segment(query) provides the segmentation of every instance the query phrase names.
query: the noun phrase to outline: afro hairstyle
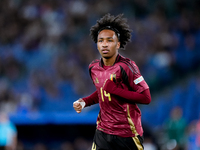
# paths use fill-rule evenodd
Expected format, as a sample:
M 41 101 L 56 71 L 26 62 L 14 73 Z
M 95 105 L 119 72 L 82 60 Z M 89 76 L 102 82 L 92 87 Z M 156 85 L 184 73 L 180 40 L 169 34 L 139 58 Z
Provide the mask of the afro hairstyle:
M 125 48 L 126 44 L 131 41 L 131 34 L 132 30 L 130 29 L 128 24 L 127 23 L 127 19 L 125 18 L 123 18 L 123 14 L 120 14 L 116 16 L 111 15 L 108 13 L 98 20 L 97 21 L 95 25 L 91 27 L 90 31 L 90 35 L 92 39 L 95 43 L 97 43 L 97 39 L 99 32 L 100 31 L 108 26 L 112 28 L 117 30 L 119 33 L 120 37 L 120 39 L 118 35 L 118 37 L 120 44 L 120 48 Z

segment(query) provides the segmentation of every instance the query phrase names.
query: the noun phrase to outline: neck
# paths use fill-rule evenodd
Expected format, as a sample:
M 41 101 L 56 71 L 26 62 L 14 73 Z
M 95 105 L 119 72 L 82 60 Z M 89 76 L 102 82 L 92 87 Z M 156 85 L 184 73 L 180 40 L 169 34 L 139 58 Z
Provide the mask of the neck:
M 103 62 L 105 66 L 111 66 L 115 63 L 117 55 L 119 54 L 117 52 L 113 57 L 109 58 L 103 58 Z

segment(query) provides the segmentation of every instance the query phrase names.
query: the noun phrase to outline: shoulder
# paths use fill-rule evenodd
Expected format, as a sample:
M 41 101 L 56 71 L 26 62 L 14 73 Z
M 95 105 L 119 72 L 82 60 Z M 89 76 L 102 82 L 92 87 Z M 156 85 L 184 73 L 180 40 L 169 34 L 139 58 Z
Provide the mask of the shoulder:
M 89 70 L 91 70 L 94 66 L 99 65 L 100 61 L 99 59 L 96 59 L 92 61 L 89 65 Z
M 139 70 L 139 69 L 135 62 L 132 60 L 128 58 L 121 56 L 121 57 L 118 63 L 119 63 L 120 66 L 125 70 L 129 70 L 133 73 L 136 74 L 140 73 Z

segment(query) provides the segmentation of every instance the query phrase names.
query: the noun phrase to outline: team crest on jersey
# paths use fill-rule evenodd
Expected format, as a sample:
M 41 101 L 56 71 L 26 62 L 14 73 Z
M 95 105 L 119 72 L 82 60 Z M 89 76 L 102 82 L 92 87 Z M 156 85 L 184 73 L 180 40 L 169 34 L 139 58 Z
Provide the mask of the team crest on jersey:
M 111 74 L 110 76 L 110 80 L 115 82 L 116 80 L 116 74 Z
M 99 81 L 97 77 L 96 78 L 94 83 L 99 83 Z

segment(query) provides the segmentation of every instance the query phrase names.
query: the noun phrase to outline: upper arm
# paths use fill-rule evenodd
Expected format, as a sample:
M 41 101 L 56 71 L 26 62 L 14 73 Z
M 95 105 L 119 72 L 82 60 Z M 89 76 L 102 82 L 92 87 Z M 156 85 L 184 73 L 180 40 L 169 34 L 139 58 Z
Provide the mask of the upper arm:
M 120 66 L 121 68 L 121 70 L 123 81 L 129 88 L 132 88 L 130 89 L 139 93 L 143 92 L 144 90 L 149 89 L 149 87 L 141 74 L 138 67 L 137 68 L 136 64 L 132 63 L 126 63 L 126 65 Z

